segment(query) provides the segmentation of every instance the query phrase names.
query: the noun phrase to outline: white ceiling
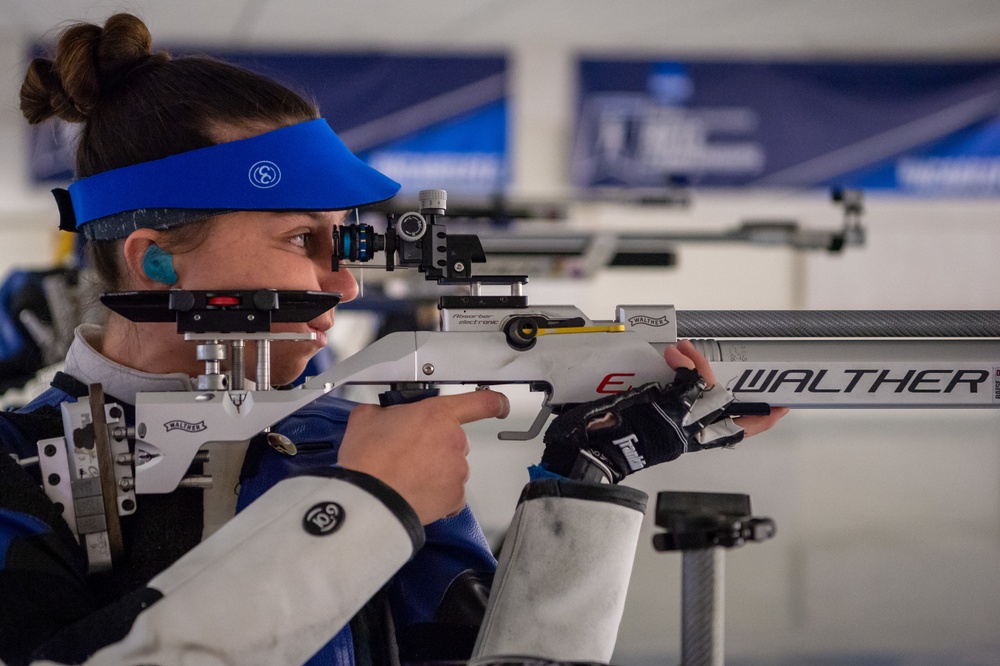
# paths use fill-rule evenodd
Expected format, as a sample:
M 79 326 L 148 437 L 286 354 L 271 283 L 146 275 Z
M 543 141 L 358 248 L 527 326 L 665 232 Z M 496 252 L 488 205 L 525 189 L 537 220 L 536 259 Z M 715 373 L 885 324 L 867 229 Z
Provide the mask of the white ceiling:
M 1000 0 L 419 0 L 30 0 L 0 0 L 0 34 L 36 37 L 53 34 L 60 24 L 79 18 L 98 22 L 114 11 L 130 10 L 145 18 L 159 43 L 171 44 L 339 50 L 365 48 L 388 49 L 499 50 L 525 43 L 551 44 L 582 52 L 673 53 L 707 56 L 809 57 L 953 57 L 1000 56 Z

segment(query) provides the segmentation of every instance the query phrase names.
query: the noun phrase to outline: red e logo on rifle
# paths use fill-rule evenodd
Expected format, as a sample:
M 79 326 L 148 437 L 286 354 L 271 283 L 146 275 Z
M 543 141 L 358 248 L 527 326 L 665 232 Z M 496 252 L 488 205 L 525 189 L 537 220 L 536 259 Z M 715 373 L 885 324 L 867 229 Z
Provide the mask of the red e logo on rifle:
M 633 388 L 631 384 L 625 387 L 625 382 L 614 379 L 620 377 L 634 377 L 636 373 L 612 373 L 605 376 L 596 389 L 596 393 L 607 394 L 612 394 L 627 391 Z

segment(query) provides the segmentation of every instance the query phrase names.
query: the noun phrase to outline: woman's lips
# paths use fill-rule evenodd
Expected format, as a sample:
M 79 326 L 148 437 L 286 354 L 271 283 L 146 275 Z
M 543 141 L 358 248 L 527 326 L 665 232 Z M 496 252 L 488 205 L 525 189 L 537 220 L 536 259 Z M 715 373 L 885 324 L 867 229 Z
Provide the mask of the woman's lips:
M 328 341 L 327 332 L 328 329 L 323 328 L 319 328 L 313 325 L 309 325 L 309 330 L 316 334 L 316 341 L 317 346 L 321 347 L 325 347 Z

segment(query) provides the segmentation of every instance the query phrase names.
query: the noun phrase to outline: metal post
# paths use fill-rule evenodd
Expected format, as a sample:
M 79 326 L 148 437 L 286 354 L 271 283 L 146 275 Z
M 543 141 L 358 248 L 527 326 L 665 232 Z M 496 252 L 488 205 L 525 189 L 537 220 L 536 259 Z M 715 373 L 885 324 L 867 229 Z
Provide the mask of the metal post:
M 682 563 L 682 666 L 722 666 L 724 662 L 724 573 L 725 553 L 721 546 L 712 548 L 684 551 Z
M 257 340 L 257 364 L 256 389 L 260 391 L 270 390 L 271 387 L 270 382 L 271 366 L 270 355 L 270 341 L 266 339 Z
M 245 340 L 233 340 L 231 346 L 231 375 L 230 388 L 233 390 L 243 390 L 245 385 Z

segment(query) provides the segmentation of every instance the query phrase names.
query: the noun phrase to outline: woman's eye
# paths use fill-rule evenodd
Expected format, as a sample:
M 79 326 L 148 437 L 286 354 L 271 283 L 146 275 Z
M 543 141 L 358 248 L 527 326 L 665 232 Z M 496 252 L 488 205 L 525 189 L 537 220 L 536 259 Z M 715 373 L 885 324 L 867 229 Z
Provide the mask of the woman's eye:
M 303 234 L 298 234 L 290 238 L 290 242 L 294 245 L 298 247 L 305 248 L 308 242 L 308 237 L 312 234 L 305 233 L 301 233 Z

